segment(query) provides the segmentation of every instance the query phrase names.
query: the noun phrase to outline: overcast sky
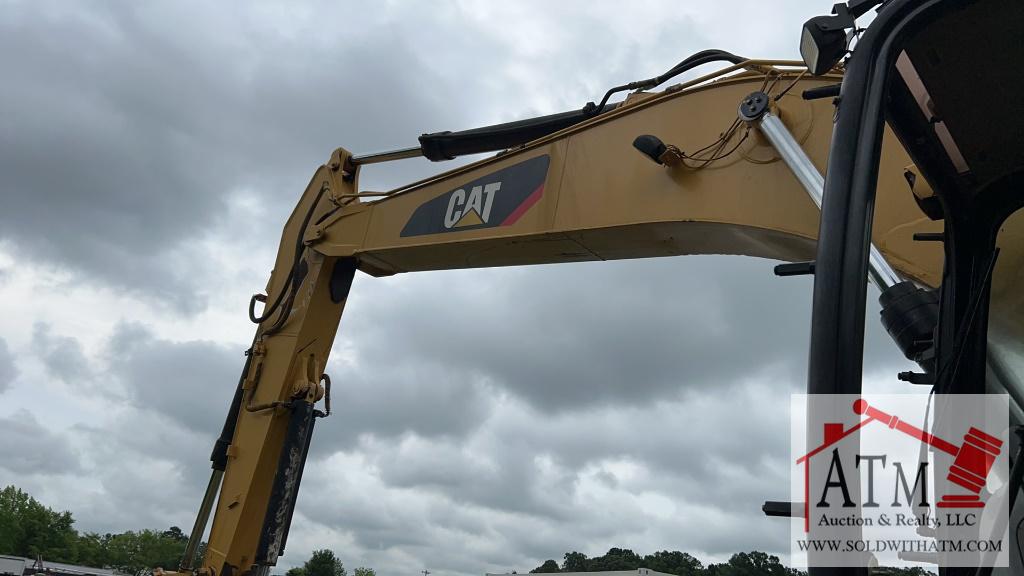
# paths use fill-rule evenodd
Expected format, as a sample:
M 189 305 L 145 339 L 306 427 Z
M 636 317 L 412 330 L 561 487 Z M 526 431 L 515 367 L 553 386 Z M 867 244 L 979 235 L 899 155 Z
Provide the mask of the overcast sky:
M 579 108 L 613 85 L 658 74 L 694 51 L 718 47 L 754 57 L 796 58 L 799 27 L 808 16 L 828 12 L 831 2 L 679 1 L 677 2 L 328 2 L 322 4 L 190 2 L 4 2 L 0 13 L 0 319 L 0 485 L 16 484 L 54 508 L 73 510 L 79 531 L 190 527 L 209 471 L 208 453 L 225 414 L 253 330 L 245 312 L 249 296 L 266 284 L 282 224 L 314 170 L 339 145 L 359 153 L 410 146 L 421 133 L 464 128 Z M 318 426 L 288 545 L 277 572 L 304 560 L 313 548 L 331 547 L 349 567 L 371 565 L 381 574 L 477 575 L 532 568 L 571 549 L 598 556 L 614 545 L 645 553 L 676 548 L 715 562 L 751 548 L 785 554 L 789 526 L 761 515 L 760 503 L 788 495 L 788 395 L 805 387 L 811 283 L 807 278 L 774 278 L 769 261 L 735 257 L 693 257 L 640 261 L 431 273 L 376 279 L 357 276 L 330 364 L 337 413 Z M 874 290 L 869 294 L 866 388 L 903 391 L 894 374 L 907 366 L 878 326 Z M 411 160 L 366 170 L 363 188 L 383 190 L 445 167 Z

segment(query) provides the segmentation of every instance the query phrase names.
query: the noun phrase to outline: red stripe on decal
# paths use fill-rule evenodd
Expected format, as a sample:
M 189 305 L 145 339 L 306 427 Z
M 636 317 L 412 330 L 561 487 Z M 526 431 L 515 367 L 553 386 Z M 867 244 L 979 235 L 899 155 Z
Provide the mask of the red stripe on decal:
M 543 194 L 544 186 L 542 183 L 538 188 L 527 197 L 500 225 L 505 226 L 513 224 L 531 207 L 540 199 Z

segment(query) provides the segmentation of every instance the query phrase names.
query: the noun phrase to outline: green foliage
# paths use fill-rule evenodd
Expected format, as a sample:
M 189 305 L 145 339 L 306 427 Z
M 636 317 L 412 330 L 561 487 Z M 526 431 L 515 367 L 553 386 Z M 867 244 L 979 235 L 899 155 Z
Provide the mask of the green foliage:
M 757 551 L 746 553 L 739 553 L 732 556 L 727 564 L 709 565 L 705 573 L 709 576 L 789 576 L 795 572 L 782 565 L 778 557 Z
M 175 525 L 163 531 L 152 530 L 128 531 L 117 534 L 79 533 L 73 528 L 74 522 L 71 512 L 57 512 L 41 504 L 25 492 L 12 485 L 0 490 L 0 554 L 34 558 L 41 555 L 44 561 L 68 563 L 101 568 L 110 568 L 132 576 L 144 576 L 157 567 L 174 572 L 178 567 L 188 542 L 188 535 Z M 301 567 L 291 568 L 286 576 L 348 576 L 342 563 L 330 549 L 315 550 L 311 558 Z M 372 568 L 361 567 L 354 570 L 354 576 L 377 576 Z M 199 565 L 205 553 L 206 543 L 200 543 L 193 565 Z
M 557 562 L 550 559 L 545 561 L 542 565 L 530 571 L 532 573 L 556 573 L 560 571 L 560 568 Z
M 664 550 L 641 557 L 629 549 L 611 548 L 605 555 L 591 558 L 577 551 L 567 552 L 560 568 L 554 560 L 547 560 L 540 566 L 530 571 L 531 573 L 628 571 L 644 568 L 659 572 L 681 576 L 806 576 L 806 572 L 784 566 L 778 557 L 757 551 L 739 553 L 732 556 L 728 562 L 703 566 L 699 560 L 688 553 Z M 878 575 L 897 576 L 934 576 L 934 573 L 918 567 L 910 568 L 880 568 L 875 571 Z
M 347 572 L 342 563 L 335 555 L 334 552 L 328 549 L 322 549 L 313 551 L 311 558 L 304 563 L 305 576 L 347 576 Z
M 172 526 L 167 530 L 162 533 L 163 537 L 172 540 L 187 544 L 188 539 L 188 535 L 184 534 L 180 528 L 176 526 Z
M 796 576 L 804 573 L 784 567 L 777 557 L 756 551 L 734 555 L 728 563 L 710 565 L 706 567 L 696 558 L 687 553 L 676 551 L 660 551 L 641 557 L 630 549 L 611 548 L 605 555 L 591 558 L 582 553 L 575 551 L 565 553 L 561 568 L 552 560 L 545 561 L 541 566 L 534 569 L 531 573 L 577 572 L 628 571 L 645 568 L 659 572 L 681 576 Z
M 732 556 L 728 562 L 703 566 L 699 560 L 688 553 L 664 550 L 641 557 L 629 549 L 611 548 L 605 555 L 591 558 L 577 551 L 567 552 L 560 568 L 554 560 L 548 560 L 530 573 L 629 571 L 644 568 L 659 572 L 681 576 L 806 576 L 806 572 L 784 566 L 778 557 L 757 551 L 739 553 Z M 876 574 L 891 576 L 934 576 L 934 573 L 918 567 L 910 568 L 880 568 L 875 570 Z
M 642 566 L 643 559 L 631 550 L 627 549 L 611 548 L 604 556 L 592 558 L 588 563 L 589 571 L 610 571 L 635 570 Z
M 183 540 L 167 533 L 150 530 L 144 530 L 137 532 L 129 531 L 112 536 L 107 543 L 108 565 L 119 571 L 136 576 L 142 576 L 157 567 L 173 570 L 177 568 L 184 551 L 187 537 Z
M 701 562 L 689 554 L 677 551 L 661 551 L 641 557 L 630 549 L 611 548 L 605 555 L 589 559 L 585 554 L 575 551 L 565 553 L 561 569 L 554 560 L 549 560 L 530 572 L 535 573 L 606 571 L 633 570 L 640 568 L 646 568 L 657 571 L 682 576 L 704 576 L 705 570 Z
M 0 554 L 28 557 L 42 556 L 45 561 L 69 563 L 102 568 L 111 568 L 133 576 L 142 576 L 158 566 L 169 571 L 177 570 L 189 537 L 179 528 L 173 526 L 164 531 L 144 530 L 102 535 L 90 532 L 79 534 L 74 528 L 72 513 L 53 511 L 13 485 L 0 490 Z M 678 551 L 661 551 L 641 557 L 630 549 L 612 548 L 605 555 L 592 558 L 578 551 L 566 552 L 561 566 L 554 560 L 548 560 L 530 573 L 544 573 L 633 570 L 640 568 L 681 576 L 800 576 L 806 573 L 783 566 L 778 557 L 755 551 L 734 554 L 727 563 L 704 565 L 690 554 Z M 301 566 L 288 570 L 286 576 L 348 576 L 341 560 L 329 549 L 315 550 L 310 559 Z M 932 572 L 916 568 L 881 568 L 875 572 L 894 576 L 931 576 Z M 360 567 L 354 570 L 353 576 L 377 576 L 372 568 Z M 201 543 L 194 564 L 199 565 L 205 552 L 205 543 Z
M 69 561 L 75 559 L 77 533 L 73 528 L 73 519 L 70 512 L 58 512 L 45 507 L 25 492 L 13 486 L 8 486 L 0 491 L 0 553 L 34 558 L 38 555 L 57 561 Z
M 703 576 L 705 573 L 705 568 L 699 560 L 687 553 L 676 551 L 668 551 L 666 550 L 653 553 L 644 557 L 643 562 L 643 566 L 652 570 L 682 576 Z
M 96 567 L 105 567 L 109 565 L 109 557 L 108 548 L 111 535 L 102 536 L 96 533 L 85 533 L 80 535 L 76 546 L 75 563 L 85 566 Z
M 286 572 L 286 576 L 347 576 L 347 572 L 341 560 L 330 549 L 322 549 L 313 551 L 311 558 L 300 567 L 294 567 Z M 359 567 L 354 569 L 353 576 L 376 576 L 375 570 L 367 567 Z
M 567 552 L 564 556 L 562 567 L 562 572 L 573 572 L 588 571 L 588 563 L 589 561 L 586 555 L 576 551 L 571 552 Z
M 177 526 L 164 531 L 145 530 L 103 535 L 89 532 L 79 534 L 73 527 L 74 521 L 70 512 L 57 512 L 43 505 L 23 491 L 12 485 L 0 490 L 0 554 L 34 558 L 40 555 L 44 561 L 71 563 L 90 567 L 111 568 L 129 574 L 139 576 L 157 567 L 176 571 L 189 537 Z M 196 557 L 201 560 L 206 545 L 201 544 Z

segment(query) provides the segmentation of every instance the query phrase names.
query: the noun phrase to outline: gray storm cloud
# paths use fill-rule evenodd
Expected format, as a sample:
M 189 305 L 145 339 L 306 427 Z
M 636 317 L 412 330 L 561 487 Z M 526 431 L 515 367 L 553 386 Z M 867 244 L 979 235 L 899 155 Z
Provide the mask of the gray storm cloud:
M 18 373 L 14 358 L 5 340 L 0 337 L 0 394 L 12 385 Z
M 71 448 L 62 434 L 54 432 L 44 423 L 39 422 L 36 416 L 26 410 L 21 410 L 0 419 L 0 453 L 4 458 L 3 467 L 14 474 L 34 475 L 39 474 L 61 474 L 77 472 L 80 468 L 79 456 Z
M 433 81 L 415 46 L 398 35 L 370 50 L 361 40 L 362 35 L 385 34 L 387 21 L 359 29 L 342 45 L 316 52 L 307 38 L 291 36 L 257 13 L 239 20 L 233 10 L 202 11 L 199 4 L 168 11 L 169 5 L 68 5 L 25 2 L 6 6 L 0 25 L 0 60 L 12 88 L 0 94 L 6 129 L 0 132 L 0 188 L 6 200 L 0 218 L 5 237 L 16 242 L 19 253 L 58 263 L 98 281 L 171 302 L 185 312 L 198 312 L 206 302 L 193 294 L 202 283 L 169 259 L 184 241 L 217 224 L 231 194 L 251 190 L 283 217 L 317 164 L 326 160 L 332 149 L 347 142 L 369 147 L 404 145 L 420 133 L 456 123 L 456 116 L 433 98 L 410 98 L 420 83 Z M 421 71 L 425 77 L 413 78 L 379 66 L 388 61 Z M 262 234 L 259 241 L 276 241 L 275 234 Z

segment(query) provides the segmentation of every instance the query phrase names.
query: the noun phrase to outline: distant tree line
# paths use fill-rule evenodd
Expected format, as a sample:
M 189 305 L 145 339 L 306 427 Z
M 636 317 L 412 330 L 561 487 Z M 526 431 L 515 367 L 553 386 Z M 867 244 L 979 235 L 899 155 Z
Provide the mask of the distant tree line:
M 605 555 L 591 558 L 582 553 L 575 551 L 565 553 L 561 565 L 553 559 L 547 560 L 529 572 L 534 573 L 628 571 L 644 568 L 659 572 L 681 576 L 806 576 L 806 572 L 784 566 L 778 557 L 757 551 L 736 553 L 725 563 L 705 565 L 691 554 L 678 551 L 661 551 L 641 556 L 629 549 L 611 548 Z M 919 567 L 907 568 L 889 568 L 876 571 L 877 574 L 887 574 L 893 576 L 928 576 L 934 574 Z
M 48 561 L 111 569 L 133 576 L 143 576 L 158 566 L 173 572 L 179 565 L 189 538 L 176 526 L 163 531 L 147 530 L 103 534 L 75 531 L 72 513 L 53 511 L 13 485 L 0 490 L 0 554 L 33 558 L 39 556 Z M 591 558 L 577 551 L 565 553 L 561 565 L 554 560 L 546 561 L 530 573 L 589 572 L 647 569 L 680 576 L 798 576 L 806 573 L 783 566 L 778 557 L 757 551 L 736 553 L 725 563 L 706 565 L 688 553 L 668 550 L 641 556 L 629 549 L 611 548 L 605 555 Z M 342 562 L 330 549 L 315 550 L 304 565 L 290 569 L 285 576 L 349 576 Z M 926 576 L 933 573 L 916 568 L 888 568 L 883 573 L 895 576 Z M 351 576 L 376 576 L 372 568 L 358 567 Z M 199 547 L 195 563 L 201 562 L 205 549 L 204 542 Z
M 93 532 L 79 533 L 75 528 L 72 514 L 66 511 L 60 512 L 50 509 L 25 492 L 14 486 L 8 486 L 0 491 L 0 554 L 30 558 L 41 557 L 44 561 L 74 564 L 90 567 L 111 569 L 133 576 L 144 576 L 159 566 L 166 571 L 176 571 L 187 547 L 188 536 L 175 526 L 163 531 L 147 530 L 101 534 Z M 288 571 L 287 576 L 348 576 L 346 569 L 332 550 L 316 550 L 310 559 L 301 566 Z M 354 569 L 353 576 L 376 576 L 374 569 L 362 567 Z M 205 552 L 206 543 L 200 543 L 193 565 L 200 565 Z
M 148 530 L 101 534 L 93 532 L 80 533 L 75 529 L 73 515 L 68 511 L 59 512 L 48 508 L 28 494 L 14 486 L 8 486 L 0 490 L 0 554 L 42 559 L 46 561 L 68 563 L 92 567 L 107 568 L 135 576 L 140 576 L 157 567 L 173 570 L 177 568 L 184 553 L 188 538 L 177 526 L 164 531 Z M 201 544 L 197 557 L 201 559 L 205 546 Z
M 286 576 L 349 576 L 341 560 L 337 558 L 333 551 L 326 549 L 313 551 L 310 559 L 301 566 L 293 568 L 287 571 Z M 374 569 L 363 567 L 359 567 L 354 570 L 353 576 L 376 576 Z

